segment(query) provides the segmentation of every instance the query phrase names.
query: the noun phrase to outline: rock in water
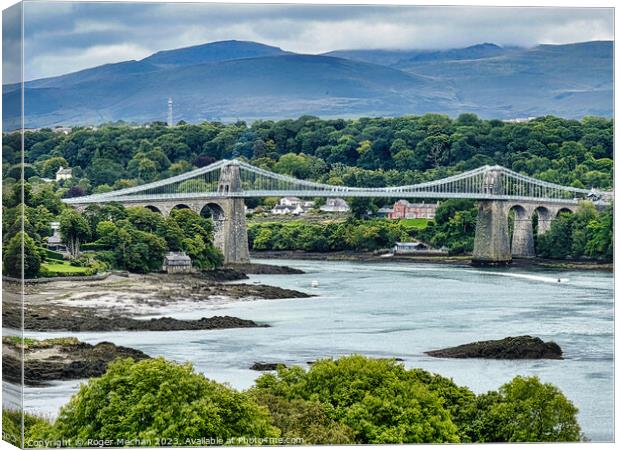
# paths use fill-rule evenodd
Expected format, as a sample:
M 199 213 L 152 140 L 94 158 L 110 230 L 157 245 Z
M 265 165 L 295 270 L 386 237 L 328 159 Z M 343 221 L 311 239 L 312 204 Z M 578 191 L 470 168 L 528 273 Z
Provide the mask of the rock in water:
M 474 358 L 497 359 L 562 359 L 562 350 L 559 345 L 554 342 L 544 342 L 540 338 L 527 336 L 508 337 L 498 340 L 479 341 L 449 348 L 425 352 L 428 356 L 448 358 Z
M 281 363 L 261 362 L 254 362 L 254 363 L 250 368 L 251 370 L 260 371 L 273 371 L 277 369 L 279 366 L 287 367 L 285 365 Z

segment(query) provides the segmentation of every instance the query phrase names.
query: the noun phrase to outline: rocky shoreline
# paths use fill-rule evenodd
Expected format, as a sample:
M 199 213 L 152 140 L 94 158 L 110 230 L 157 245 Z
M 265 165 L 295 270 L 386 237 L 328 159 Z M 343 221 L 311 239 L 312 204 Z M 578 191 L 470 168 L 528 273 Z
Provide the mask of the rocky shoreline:
M 226 316 L 199 317 L 193 320 L 182 320 L 167 316 L 167 311 L 216 306 L 232 301 L 248 301 L 268 299 L 283 299 L 306 298 L 312 295 L 303 292 L 260 284 L 236 283 L 248 277 L 240 268 L 223 268 L 215 271 L 178 275 L 155 274 L 140 275 L 130 274 L 125 276 L 113 275 L 103 280 L 75 282 L 60 279 L 52 283 L 27 285 L 22 309 L 19 285 L 14 289 L 6 284 L 2 315 L 4 327 L 18 329 L 22 326 L 22 313 L 26 331 L 150 331 L 205 330 L 229 328 L 263 327 L 268 326 L 249 320 Z M 265 273 L 297 273 L 295 269 L 259 264 L 248 264 L 244 269 Z M 156 317 L 145 321 L 144 316 Z
M 131 358 L 137 361 L 150 358 L 145 353 L 134 349 L 115 345 L 109 342 L 103 342 L 93 345 L 81 342 L 74 338 L 57 338 L 38 341 L 38 340 L 4 337 L 2 361 L 4 379 L 14 383 L 21 383 L 21 356 L 23 351 L 24 367 L 24 384 L 31 386 L 43 385 L 50 381 L 82 379 L 101 376 L 107 369 L 108 364 L 118 358 Z
M 386 257 L 374 252 L 339 251 L 333 252 L 312 252 L 283 250 L 281 251 L 253 251 L 251 255 L 253 259 L 289 259 L 335 261 L 352 261 L 377 263 L 382 262 L 396 262 L 442 264 L 472 266 L 471 256 L 425 256 L 405 255 Z M 550 269 L 571 270 L 593 270 L 609 272 L 613 272 L 613 263 L 594 261 L 553 260 L 540 258 L 514 258 L 509 267 L 534 267 Z

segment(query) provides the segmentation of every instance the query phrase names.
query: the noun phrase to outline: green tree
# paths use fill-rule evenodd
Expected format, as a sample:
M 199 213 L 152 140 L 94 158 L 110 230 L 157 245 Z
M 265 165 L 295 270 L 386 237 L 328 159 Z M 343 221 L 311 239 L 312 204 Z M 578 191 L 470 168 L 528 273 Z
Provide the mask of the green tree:
M 150 441 L 152 445 L 170 445 L 165 442 L 176 442 L 176 445 L 193 446 L 204 445 L 200 439 L 220 439 L 224 442 L 241 438 L 270 438 L 278 436 L 278 430 L 271 425 L 266 411 L 251 398 L 226 386 L 207 379 L 203 375 L 195 373 L 190 364 L 181 365 L 158 358 L 135 362 L 130 359 L 121 359 L 111 364 L 105 374 L 82 385 L 79 390 L 62 409 L 50 432 L 50 438 L 68 440 L 73 445 L 85 445 L 88 439 L 134 440 L 138 439 Z
M 289 400 L 299 400 L 320 402 L 328 418 L 351 429 L 354 441 L 361 444 L 378 443 L 412 443 L 459 442 L 458 433 L 449 413 L 442 405 L 442 400 L 416 379 L 414 375 L 393 360 L 375 360 L 356 355 L 333 360 L 318 360 L 306 371 L 299 367 L 286 368 L 280 367 L 276 374 L 265 374 L 256 381 L 256 395 L 270 394 Z
M 170 215 L 170 222 L 176 224 L 177 229 L 181 230 L 182 234 L 181 247 L 192 259 L 193 264 L 198 268 L 208 269 L 220 266 L 223 262 L 223 257 L 220 251 L 213 246 L 213 236 L 212 221 L 203 217 L 189 209 L 178 209 L 172 211 Z
M 478 427 L 479 433 L 477 441 L 482 442 L 567 442 L 580 440 L 581 432 L 577 420 L 577 409 L 554 385 L 547 383 L 543 383 L 536 377 L 524 377 L 518 376 L 508 383 L 501 386 L 498 392 L 493 392 L 480 396 L 478 403 L 478 413 L 473 427 Z
M 80 213 L 73 209 L 67 207 L 60 216 L 60 231 L 61 237 L 72 257 L 75 258 L 79 257 L 80 251 L 80 244 L 89 238 L 91 232 L 89 224 L 86 220 Z
M 587 230 L 590 237 L 586 245 L 586 254 L 591 257 L 598 258 L 610 261 L 613 260 L 613 206 L 610 206 L 595 220 L 590 221 L 587 226 Z
M 40 269 L 41 262 L 41 258 L 37 250 L 36 242 L 24 232 L 19 232 L 10 239 L 4 252 L 3 259 L 3 268 L 6 274 L 15 278 L 22 278 L 22 264 L 23 266 L 23 274 L 24 278 L 32 278 L 36 277 Z
M 43 177 L 51 178 L 55 178 L 57 170 L 61 167 L 68 168 L 69 166 L 68 162 L 62 157 L 59 156 L 46 159 L 42 165 L 41 173 Z
M 474 237 L 477 218 L 477 210 L 473 201 L 456 199 L 452 199 L 440 203 L 436 211 L 434 232 L 431 239 L 431 243 L 437 247 L 445 246 L 453 254 L 470 253 L 473 249 Z

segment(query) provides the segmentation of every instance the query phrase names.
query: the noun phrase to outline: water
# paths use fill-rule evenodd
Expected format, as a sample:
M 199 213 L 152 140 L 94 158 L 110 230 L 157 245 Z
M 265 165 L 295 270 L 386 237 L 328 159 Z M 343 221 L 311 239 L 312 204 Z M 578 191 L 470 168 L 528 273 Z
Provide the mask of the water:
M 519 268 L 486 270 L 444 265 L 274 260 L 270 263 L 302 268 L 307 274 L 252 276 L 250 282 L 258 282 L 315 293 L 317 297 L 306 299 L 268 300 L 235 303 L 188 311 L 171 310 L 166 315 L 186 319 L 225 314 L 271 324 L 270 328 L 203 331 L 76 333 L 79 339 L 93 344 L 104 340 L 139 349 L 153 356 L 160 355 L 172 360 L 193 362 L 195 368 L 209 377 L 241 389 L 249 387 L 260 373 L 247 369 L 255 360 L 305 365 L 318 358 L 359 353 L 376 357 L 400 357 L 407 367 L 419 367 L 447 376 L 479 393 L 497 388 L 517 375 L 535 375 L 558 386 L 579 408 L 579 421 L 586 436 L 593 441 L 613 441 L 613 279 L 611 274 L 596 272 L 544 271 Z M 435 359 L 424 355 L 424 351 L 478 341 L 526 334 L 557 342 L 564 350 L 565 360 L 508 361 Z M 50 387 L 26 388 L 25 408 L 53 416 L 78 387 L 79 382 L 56 382 Z M 32 336 L 40 338 L 63 335 L 68 333 L 37 333 Z M 312 280 L 318 280 L 320 286 L 311 288 Z

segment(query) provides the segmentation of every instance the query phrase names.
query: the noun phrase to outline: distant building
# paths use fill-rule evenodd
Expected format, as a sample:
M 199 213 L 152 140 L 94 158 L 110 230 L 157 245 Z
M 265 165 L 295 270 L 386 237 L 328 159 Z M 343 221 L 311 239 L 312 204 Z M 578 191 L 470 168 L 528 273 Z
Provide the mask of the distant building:
M 301 204 L 303 202 L 297 197 L 284 197 L 279 200 L 279 205 L 286 206 L 296 206 Z
M 503 122 L 508 123 L 527 123 L 537 118 L 534 116 L 529 116 L 531 117 L 523 118 L 514 118 L 502 120 Z
M 277 215 L 300 215 L 304 213 L 304 209 L 299 205 L 293 206 L 281 205 L 277 205 L 272 208 L 271 213 Z
M 279 204 L 274 207 L 271 211 L 272 214 L 281 215 L 287 214 L 298 215 L 302 215 L 314 206 L 314 202 L 310 201 L 306 201 L 302 200 L 297 197 L 285 197 L 280 199 Z
M 61 166 L 56 173 L 56 181 L 66 180 L 72 178 L 72 169 L 70 168 L 64 168 Z
M 384 218 L 393 213 L 393 208 L 387 207 L 384 206 L 377 211 L 377 216 L 380 217 Z
M 59 126 L 57 127 L 56 127 L 52 130 L 56 133 L 61 133 L 67 135 L 72 131 L 72 129 L 71 127 Z
M 325 204 L 319 208 L 321 211 L 328 212 L 337 212 L 341 213 L 351 211 L 349 206 L 344 199 L 340 198 L 328 198 Z
M 448 253 L 447 249 L 444 246 L 440 249 L 434 249 L 424 243 L 417 241 L 410 242 L 396 242 L 393 248 L 393 252 L 395 255 L 400 254 L 406 254 L 429 255 L 447 255 Z
M 386 215 L 390 219 L 408 219 L 417 218 L 434 219 L 437 207 L 437 203 L 411 203 L 406 200 L 399 200 L 394 205 L 391 212 Z
M 164 257 L 162 269 L 168 273 L 187 273 L 192 271 L 192 265 L 191 258 L 183 252 L 168 252 Z
M 47 242 L 47 248 L 50 250 L 62 252 L 66 252 L 67 249 L 62 240 L 59 229 L 60 225 L 59 222 L 51 222 L 50 226 L 52 230 L 52 236 L 48 237 Z

